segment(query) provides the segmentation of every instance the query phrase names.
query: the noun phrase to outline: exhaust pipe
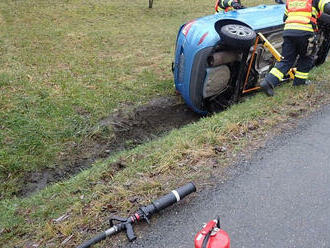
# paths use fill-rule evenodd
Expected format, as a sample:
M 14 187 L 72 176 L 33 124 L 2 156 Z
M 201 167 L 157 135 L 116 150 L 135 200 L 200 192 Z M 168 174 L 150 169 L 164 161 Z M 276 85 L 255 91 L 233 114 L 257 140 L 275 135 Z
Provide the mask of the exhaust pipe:
M 211 55 L 207 58 L 208 65 L 211 67 L 213 67 L 229 63 L 240 60 L 239 59 L 239 54 L 234 52 L 229 52 L 221 51 L 223 52 L 218 52 Z

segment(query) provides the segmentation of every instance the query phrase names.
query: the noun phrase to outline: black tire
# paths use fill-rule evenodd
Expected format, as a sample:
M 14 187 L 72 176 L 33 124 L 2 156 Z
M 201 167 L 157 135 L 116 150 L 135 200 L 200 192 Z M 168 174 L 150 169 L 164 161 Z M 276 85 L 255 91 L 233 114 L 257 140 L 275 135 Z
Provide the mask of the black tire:
M 213 47 L 206 47 L 208 48 L 201 49 L 195 56 L 193 64 L 191 73 L 191 77 L 189 85 L 189 90 L 190 100 L 193 106 L 197 109 L 202 112 L 207 112 L 207 111 L 203 97 L 203 86 L 206 73 L 206 69 L 208 66 L 207 60 L 208 56 L 212 53 L 213 49 Z
M 220 31 L 220 36 L 225 44 L 229 46 L 236 47 L 240 48 L 240 47 L 244 48 L 251 47 L 254 43 L 256 38 L 256 34 L 251 28 L 238 24 L 227 24 L 222 27 Z
M 326 38 L 321 45 L 319 52 L 318 50 L 317 58 L 315 62 L 315 66 L 318 66 L 323 64 L 326 60 L 328 56 L 330 48 L 330 37 Z

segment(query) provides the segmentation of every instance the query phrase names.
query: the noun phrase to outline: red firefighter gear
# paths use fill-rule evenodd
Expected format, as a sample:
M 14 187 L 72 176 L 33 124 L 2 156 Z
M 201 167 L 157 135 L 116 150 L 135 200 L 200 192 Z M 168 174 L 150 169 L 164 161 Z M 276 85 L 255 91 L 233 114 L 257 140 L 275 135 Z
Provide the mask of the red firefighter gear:
M 282 56 L 284 57 L 281 61 L 276 63 L 274 67 L 266 77 L 260 84 L 261 87 L 268 96 L 272 96 L 275 92 L 273 90 L 279 83 L 292 67 L 295 63 L 298 56 L 297 69 L 293 83 L 293 86 L 304 85 L 313 66 L 313 53 L 315 45 L 315 38 L 314 33 L 317 29 L 317 20 L 323 12 L 326 14 L 330 14 L 330 0 L 287 0 L 286 8 L 284 16 L 285 25 L 283 35 L 284 41 L 282 47 Z
M 286 30 L 290 29 L 306 31 L 313 32 L 316 28 L 317 21 L 316 20 L 316 16 L 313 16 L 313 8 L 312 6 L 313 0 L 288 0 L 286 4 L 287 12 L 287 18 L 285 22 L 285 26 L 284 29 Z

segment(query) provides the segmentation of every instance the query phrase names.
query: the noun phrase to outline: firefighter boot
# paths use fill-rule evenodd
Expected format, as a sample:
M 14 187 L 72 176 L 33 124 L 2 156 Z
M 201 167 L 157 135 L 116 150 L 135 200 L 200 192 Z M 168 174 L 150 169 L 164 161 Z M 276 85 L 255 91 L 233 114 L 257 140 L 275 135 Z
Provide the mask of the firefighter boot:
M 296 86 L 307 85 L 308 83 L 306 79 L 301 79 L 296 77 L 293 82 L 293 86 Z
M 260 86 L 267 96 L 273 96 L 274 94 L 274 89 L 273 91 L 274 87 L 273 84 L 266 80 L 263 80 L 260 84 Z

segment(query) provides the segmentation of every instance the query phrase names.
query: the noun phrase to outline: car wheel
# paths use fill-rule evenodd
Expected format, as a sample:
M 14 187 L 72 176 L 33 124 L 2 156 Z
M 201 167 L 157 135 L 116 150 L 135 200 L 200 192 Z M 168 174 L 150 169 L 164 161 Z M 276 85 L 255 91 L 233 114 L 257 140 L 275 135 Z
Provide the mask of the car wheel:
M 230 24 L 223 26 L 220 31 L 220 35 L 224 43 L 225 43 L 230 46 L 238 47 L 242 47 L 244 48 L 252 46 L 254 43 L 256 38 L 256 34 L 251 28 L 238 24 Z
M 314 62 L 316 66 L 322 65 L 326 60 L 328 56 L 330 48 L 330 38 L 324 40 L 317 54 L 317 58 L 315 62 Z

